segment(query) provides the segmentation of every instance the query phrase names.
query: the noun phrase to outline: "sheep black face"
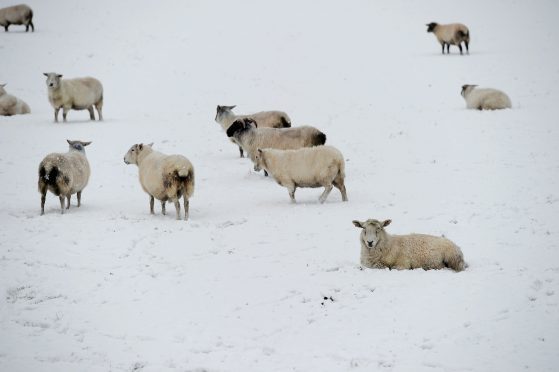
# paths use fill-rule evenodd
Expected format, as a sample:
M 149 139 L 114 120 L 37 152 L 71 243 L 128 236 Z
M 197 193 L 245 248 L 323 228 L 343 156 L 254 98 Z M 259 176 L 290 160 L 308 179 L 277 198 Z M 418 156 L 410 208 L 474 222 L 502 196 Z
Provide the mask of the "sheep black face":
M 383 237 L 385 233 L 383 228 L 391 223 L 391 220 L 380 221 L 373 219 L 368 219 L 367 221 L 361 222 L 356 220 L 352 221 L 355 226 L 359 228 L 363 229 L 361 233 L 361 239 L 364 244 L 370 249 L 375 248 L 378 243 Z
M 428 24 L 425 25 L 428 27 L 427 32 L 434 32 L 434 30 L 438 24 L 434 22 L 432 22 Z
M 50 89 L 58 89 L 60 86 L 60 81 L 63 75 L 54 73 L 42 73 L 47 77 L 46 84 L 49 90 Z

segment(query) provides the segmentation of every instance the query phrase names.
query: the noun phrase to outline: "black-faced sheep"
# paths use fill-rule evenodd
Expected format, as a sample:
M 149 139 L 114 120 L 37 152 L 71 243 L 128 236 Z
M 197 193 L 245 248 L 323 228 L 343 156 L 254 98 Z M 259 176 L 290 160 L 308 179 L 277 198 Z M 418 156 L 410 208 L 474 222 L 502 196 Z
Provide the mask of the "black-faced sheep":
M 361 250 L 361 265 L 370 268 L 385 268 L 401 270 L 422 268 L 426 270 L 448 268 L 457 271 L 462 271 L 465 267 L 463 255 L 459 247 L 446 238 L 420 234 L 400 235 L 389 235 L 384 228 L 390 224 L 392 220 L 379 221 L 372 218 L 363 222 L 354 220 L 353 224 L 357 227 L 362 229 L 360 236 Z
M 154 198 L 161 200 L 162 214 L 166 215 L 165 204 L 168 201 L 172 201 L 176 209 L 176 219 L 180 220 L 180 201 L 181 195 L 184 199 L 185 221 L 189 216 L 189 198 L 193 195 L 195 182 L 193 166 L 187 158 L 181 155 L 166 155 L 152 149 L 152 144 L 134 144 L 124 156 L 124 162 L 127 164 L 136 164 L 139 169 L 139 175 L 140 183 L 144 191 L 149 194 L 150 200 L 150 213 L 154 215 Z
M 291 127 L 291 121 L 289 117 L 285 112 L 277 111 L 266 111 L 245 115 L 235 115 L 232 110 L 237 106 L 221 106 L 217 105 L 215 121 L 220 124 L 224 131 L 227 131 L 231 124 L 238 119 L 250 118 L 250 119 L 254 120 L 259 128 L 286 128 Z M 240 158 L 244 157 L 243 150 L 240 144 L 236 144 L 239 146 Z M 232 142 L 236 143 L 234 138 L 230 138 Z
M 257 150 L 255 158 L 256 166 L 268 171 L 278 184 L 287 188 L 292 202 L 296 202 L 294 195 L 297 187 L 306 187 L 311 188 L 322 187 L 326 188 L 318 200 L 323 204 L 334 186 L 341 191 L 342 201 L 348 201 L 344 182 L 345 174 L 345 164 L 342 153 L 332 146 L 315 146 L 317 147 L 304 148 L 293 150 L 261 149 Z
M 449 54 L 449 49 L 450 45 L 457 45 L 460 51 L 460 54 L 463 54 L 461 43 L 464 42 L 466 50 L 469 55 L 469 50 L 470 34 L 468 28 L 464 25 L 460 23 L 456 23 L 443 25 L 433 22 L 425 25 L 428 27 L 427 32 L 433 32 L 438 40 L 442 47 L 442 52 L 444 55 L 445 44 L 447 48 L 447 54 Z
M 70 79 L 62 79 L 63 75 L 55 73 L 43 73 L 47 78 L 46 83 L 48 90 L 48 95 L 49 101 L 54 109 L 54 114 L 55 122 L 58 122 L 58 114 L 60 109 L 63 108 L 63 119 L 65 123 L 67 115 L 69 110 L 81 110 L 88 109 L 91 120 L 95 120 L 93 105 L 97 110 L 99 120 L 103 120 L 102 112 L 103 102 L 103 89 L 102 85 L 97 79 L 89 77 Z
M 255 163 L 256 150 L 259 148 L 270 148 L 287 150 L 323 145 L 326 141 L 326 135 L 314 127 L 308 126 L 304 126 L 292 128 L 259 128 L 255 122 L 249 118 L 236 120 L 228 129 L 227 136 L 234 138 L 239 145 L 247 152 L 251 160 Z
M 41 215 L 44 215 L 44 207 L 47 190 L 51 191 L 54 195 L 59 196 L 61 208 L 61 213 L 64 213 L 64 207 L 65 197 L 67 200 L 66 210 L 70 208 L 71 195 L 77 193 L 78 208 L 81 206 L 81 194 L 88 182 L 90 175 L 90 167 L 85 152 L 85 146 L 88 146 L 92 142 L 75 141 L 67 140 L 70 150 L 66 153 L 52 153 L 46 156 L 41 162 L 39 166 L 39 171 L 38 188 L 41 195 Z
M 34 33 L 34 26 L 32 20 L 33 16 L 33 12 L 31 8 L 24 4 L 19 4 L 21 5 L 12 6 L 0 9 L 0 26 L 3 26 L 5 28 L 5 32 L 7 32 L 10 25 L 26 25 L 26 32 L 28 32 L 30 26 Z
M 512 106 L 510 99 L 503 91 L 490 88 L 477 88 L 477 85 L 463 85 L 462 87 L 461 94 L 466 101 L 468 109 L 487 110 L 493 110 L 511 108 Z
M 23 101 L 14 96 L 7 93 L 4 88 L 6 84 L 0 84 L 0 116 L 10 116 L 20 114 L 26 114 L 30 113 L 30 109 L 28 105 Z

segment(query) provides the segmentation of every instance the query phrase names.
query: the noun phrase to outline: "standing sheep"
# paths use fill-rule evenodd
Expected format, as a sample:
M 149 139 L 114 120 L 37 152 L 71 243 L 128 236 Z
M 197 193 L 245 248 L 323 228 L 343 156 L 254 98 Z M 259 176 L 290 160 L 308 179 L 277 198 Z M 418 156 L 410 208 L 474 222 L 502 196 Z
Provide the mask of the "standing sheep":
M 463 85 L 462 88 L 461 94 L 466 101 L 468 109 L 489 110 L 503 109 L 512 107 L 510 99 L 503 91 L 490 88 L 477 88 L 477 85 Z
M 425 270 L 447 268 L 457 271 L 462 271 L 465 267 L 463 255 L 459 247 L 446 238 L 420 234 L 400 235 L 389 235 L 384 228 L 390 224 L 392 220 L 379 221 L 372 218 L 362 222 L 356 220 L 352 221 L 355 226 L 362 229 L 360 237 L 361 247 L 361 265 L 370 268 L 385 268 L 401 270 L 420 268 Z
M 289 117 L 285 112 L 277 111 L 265 111 L 247 115 L 236 115 L 231 111 L 237 106 L 221 106 L 217 106 L 215 121 L 222 126 L 223 130 L 227 131 L 231 124 L 238 119 L 250 118 L 256 123 L 259 128 L 286 128 L 291 127 L 291 121 Z M 240 158 L 244 157 L 243 149 L 239 143 Z M 232 142 L 236 143 L 234 138 L 230 138 Z
M 103 89 L 102 85 L 97 79 L 89 77 L 70 79 L 62 79 L 63 75 L 55 73 L 43 73 L 47 78 L 46 82 L 48 90 L 48 95 L 49 101 L 54 109 L 54 114 L 55 122 L 58 122 L 58 113 L 61 107 L 63 110 L 63 119 L 65 123 L 69 109 L 78 110 L 88 109 L 91 120 L 95 120 L 93 105 L 97 110 L 99 120 L 103 120 L 102 112 L 103 100 Z
M 154 215 L 154 198 L 161 200 L 162 214 L 166 215 L 165 204 L 169 199 L 174 203 L 176 210 L 176 219 L 180 220 L 180 201 L 181 195 L 184 200 L 185 220 L 187 220 L 189 215 L 189 198 L 193 195 L 195 182 L 193 166 L 187 158 L 181 155 L 166 155 L 152 149 L 152 144 L 134 144 L 124 156 L 124 162 L 127 164 L 136 164 L 139 169 L 139 175 L 140 183 L 144 191 L 150 195 L 150 213 Z
M 252 161 L 255 162 L 256 149 L 261 148 L 270 148 L 287 150 L 323 145 L 326 141 L 326 135 L 314 127 L 308 126 L 304 126 L 292 128 L 257 128 L 255 121 L 249 118 L 243 118 L 235 121 L 227 130 L 227 136 L 234 139 L 245 150 Z
M 4 88 L 7 84 L 0 84 L 0 116 L 10 116 L 20 114 L 26 114 L 30 113 L 30 109 L 28 105 L 23 101 L 7 93 Z
M 431 32 L 435 34 L 436 37 L 442 47 L 442 52 L 444 55 L 445 44 L 447 48 L 447 54 L 449 54 L 449 49 L 450 45 L 457 45 L 459 48 L 461 56 L 463 54 L 462 49 L 461 43 L 464 42 L 466 50 L 469 55 L 469 48 L 470 36 L 468 28 L 464 25 L 460 23 L 456 23 L 443 25 L 433 22 L 425 25 L 428 27 L 427 32 Z
M 5 28 L 5 32 L 7 32 L 10 25 L 26 25 L 26 31 L 28 33 L 30 25 L 33 33 L 34 31 L 34 26 L 32 20 L 33 16 L 33 12 L 31 8 L 23 3 L 19 5 L 13 6 L 0 9 L 0 26 L 3 26 Z
M 342 153 L 332 146 L 316 146 L 318 147 L 304 148 L 293 150 L 258 149 L 255 157 L 256 167 L 266 169 L 278 183 L 278 184 L 287 188 L 292 202 L 294 203 L 295 199 L 294 195 L 297 187 L 304 187 L 308 188 L 325 187 L 324 191 L 318 200 L 323 204 L 334 186 L 341 191 L 342 201 L 348 201 L 344 182 L 345 174 L 345 164 Z
M 44 206 L 46 198 L 47 189 L 60 198 L 61 213 L 64 213 L 64 207 L 65 197 L 67 200 L 66 210 L 70 208 L 71 195 L 77 192 L 78 207 L 81 207 L 81 194 L 88 182 L 90 175 L 90 167 L 86 156 L 84 147 L 92 143 L 90 142 L 74 141 L 68 140 L 69 150 L 67 153 L 52 153 L 46 156 L 41 162 L 39 166 L 39 172 L 38 187 L 41 194 L 41 215 L 44 215 Z

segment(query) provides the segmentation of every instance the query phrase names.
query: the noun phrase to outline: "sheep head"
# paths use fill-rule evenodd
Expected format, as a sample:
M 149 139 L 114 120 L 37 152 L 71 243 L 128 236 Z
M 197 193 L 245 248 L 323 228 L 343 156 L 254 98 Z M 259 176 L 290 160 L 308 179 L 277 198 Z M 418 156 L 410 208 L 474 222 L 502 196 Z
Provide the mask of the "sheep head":
M 134 144 L 125 155 L 124 158 L 124 162 L 127 164 L 138 164 L 138 158 L 142 152 L 143 152 L 147 149 L 151 150 L 153 143 L 148 144 L 146 145 L 142 143 L 140 144 Z
M 474 88 L 478 86 L 479 85 L 463 85 L 462 87 L 461 94 L 465 99 L 466 97 Z
M 69 145 L 69 149 L 81 152 L 85 152 L 85 151 L 84 147 L 89 145 L 93 142 L 89 141 L 87 142 L 75 140 L 68 140 L 67 138 L 67 141 Z
M 248 129 L 257 127 L 257 123 L 252 119 L 248 118 L 243 118 L 245 119 L 238 119 L 233 122 L 229 128 L 228 128 L 226 133 L 228 137 L 233 137 L 239 134 Z
M 438 25 L 438 23 L 434 22 L 432 22 L 425 25 L 428 27 L 427 32 L 434 32 L 435 29 Z
M 218 105 L 216 109 L 216 116 L 214 120 L 218 122 L 219 122 L 222 116 L 227 113 L 233 113 L 231 112 L 236 106 L 237 105 L 229 106 L 224 106 Z
M 392 221 L 389 219 L 384 221 L 380 221 L 373 219 L 368 219 L 367 221 L 361 222 L 357 220 L 352 221 L 355 226 L 362 229 L 361 235 L 361 239 L 366 246 L 370 249 L 375 248 L 379 242 L 385 238 L 386 234 L 384 227 L 388 226 Z
M 49 90 L 50 89 L 58 89 L 60 86 L 60 81 L 63 76 L 63 75 L 55 73 L 42 73 L 47 77 L 46 84 Z

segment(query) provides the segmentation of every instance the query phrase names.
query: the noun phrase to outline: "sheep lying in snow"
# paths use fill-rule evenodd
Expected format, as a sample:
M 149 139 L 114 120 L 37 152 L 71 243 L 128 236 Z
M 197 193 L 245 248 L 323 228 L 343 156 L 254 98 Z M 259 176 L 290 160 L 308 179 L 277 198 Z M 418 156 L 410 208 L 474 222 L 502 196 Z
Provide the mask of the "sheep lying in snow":
M 255 121 L 249 118 L 243 118 L 235 121 L 227 130 L 227 136 L 234 139 L 245 150 L 252 161 L 255 162 L 256 149 L 261 148 L 270 148 L 287 150 L 288 149 L 298 149 L 304 147 L 309 147 L 323 145 L 326 141 L 326 135 L 314 127 L 308 126 L 304 126 L 292 128 L 257 128 Z M 255 170 L 260 170 L 255 167 Z
M 32 20 L 33 16 L 33 12 L 31 8 L 24 4 L 8 7 L 0 9 L 0 26 L 4 26 L 6 33 L 10 25 L 26 25 L 26 32 L 28 32 L 30 25 L 33 32 L 34 32 L 34 26 Z
M 28 105 L 23 101 L 7 93 L 4 88 L 6 84 L 0 84 L 0 116 L 10 116 L 20 114 L 26 114 L 30 113 L 30 109 Z
M 468 28 L 464 25 L 460 23 L 456 23 L 443 25 L 433 22 L 426 25 L 428 27 L 427 32 L 433 32 L 438 40 L 442 47 L 442 52 L 444 55 L 445 44 L 447 48 L 447 54 L 449 54 L 449 49 L 450 45 L 457 45 L 459 48 L 461 55 L 462 53 L 462 48 L 461 43 L 464 42 L 466 50 L 469 55 L 469 48 L 470 36 Z
M 389 235 L 384 228 L 390 224 L 391 220 L 380 221 L 372 219 L 362 222 L 354 220 L 353 224 L 357 227 L 362 229 L 360 237 L 361 247 L 361 265 L 370 268 L 386 268 L 399 270 L 421 268 L 426 270 L 433 269 L 449 268 L 456 271 L 462 271 L 465 267 L 463 255 L 459 247 L 446 238 L 420 234 L 400 235 Z
M 47 189 L 60 198 L 61 213 L 64 213 L 64 206 L 65 198 L 67 198 L 67 204 L 66 209 L 69 209 L 71 196 L 72 194 L 77 193 L 78 207 L 81 207 L 81 194 L 88 182 L 90 175 L 90 167 L 86 156 L 84 147 L 89 145 L 92 142 L 73 141 L 67 140 L 70 150 L 66 153 L 52 153 L 46 156 L 41 162 L 39 166 L 39 172 L 38 187 L 41 194 L 41 215 L 44 215 L 44 207 Z
M 254 120 L 259 128 L 286 128 L 291 127 L 291 121 L 289 117 L 285 112 L 277 111 L 265 111 L 247 115 L 236 115 L 231 111 L 237 106 L 221 106 L 217 106 L 215 121 L 220 124 L 226 132 L 232 123 L 238 119 L 250 118 L 250 119 Z M 244 157 L 243 149 L 239 143 L 240 158 Z M 236 143 L 234 138 L 230 138 L 232 142 Z
M 124 156 L 124 162 L 127 164 L 136 164 L 139 169 L 139 175 L 140 183 L 145 192 L 149 194 L 150 198 L 150 212 L 154 215 L 154 197 L 161 201 L 162 210 L 162 214 L 166 215 L 165 204 L 169 199 L 174 203 L 176 210 L 176 219 L 180 220 L 180 201 L 181 195 L 184 200 L 185 220 L 187 220 L 189 215 L 189 199 L 192 195 L 194 191 L 194 168 L 188 159 L 180 155 L 166 155 L 152 149 L 152 144 L 134 144 Z
M 63 119 L 65 123 L 69 109 L 78 110 L 88 109 L 91 120 L 95 120 L 93 105 L 97 110 L 99 120 L 103 120 L 102 112 L 103 100 L 103 89 L 102 85 L 97 79 L 89 77 L 70 79 L 62 79 L 63 75 L 55 73 L 43 73 L 47 78 L 46 82 L 48 90 L 48 95 L 49 101 L 54 109 L 54 114 L 55 122 L 58 122 L 58 114 L 61 107 L 63 110 Z
M 331 146 L 316 146 L 318 147 L 304 148 L 293 150 L 258 149 L 255 158 L 257 167 L 267 170 L 277 182 L 278 184 L 287 188 L 292 202 L 295 202 L 294 194 L 297 187 L 307 187 L 311 188 L 322 187 L 326 188 L 318 200 L 323 204 L 334 186 L 341 192 L 343 202 L 348 200 L 344 183 L 345 173 L 345 165 L 343 157 L 339 150 Z
M 462 88 L 461 94 L 466 101 L 468 109 L 491 110 L 511 108 L 511 102 L 509 97 L 503 92 L 495 89 L 487 88 L 477 88 L 477 85 L 463 85 Z

